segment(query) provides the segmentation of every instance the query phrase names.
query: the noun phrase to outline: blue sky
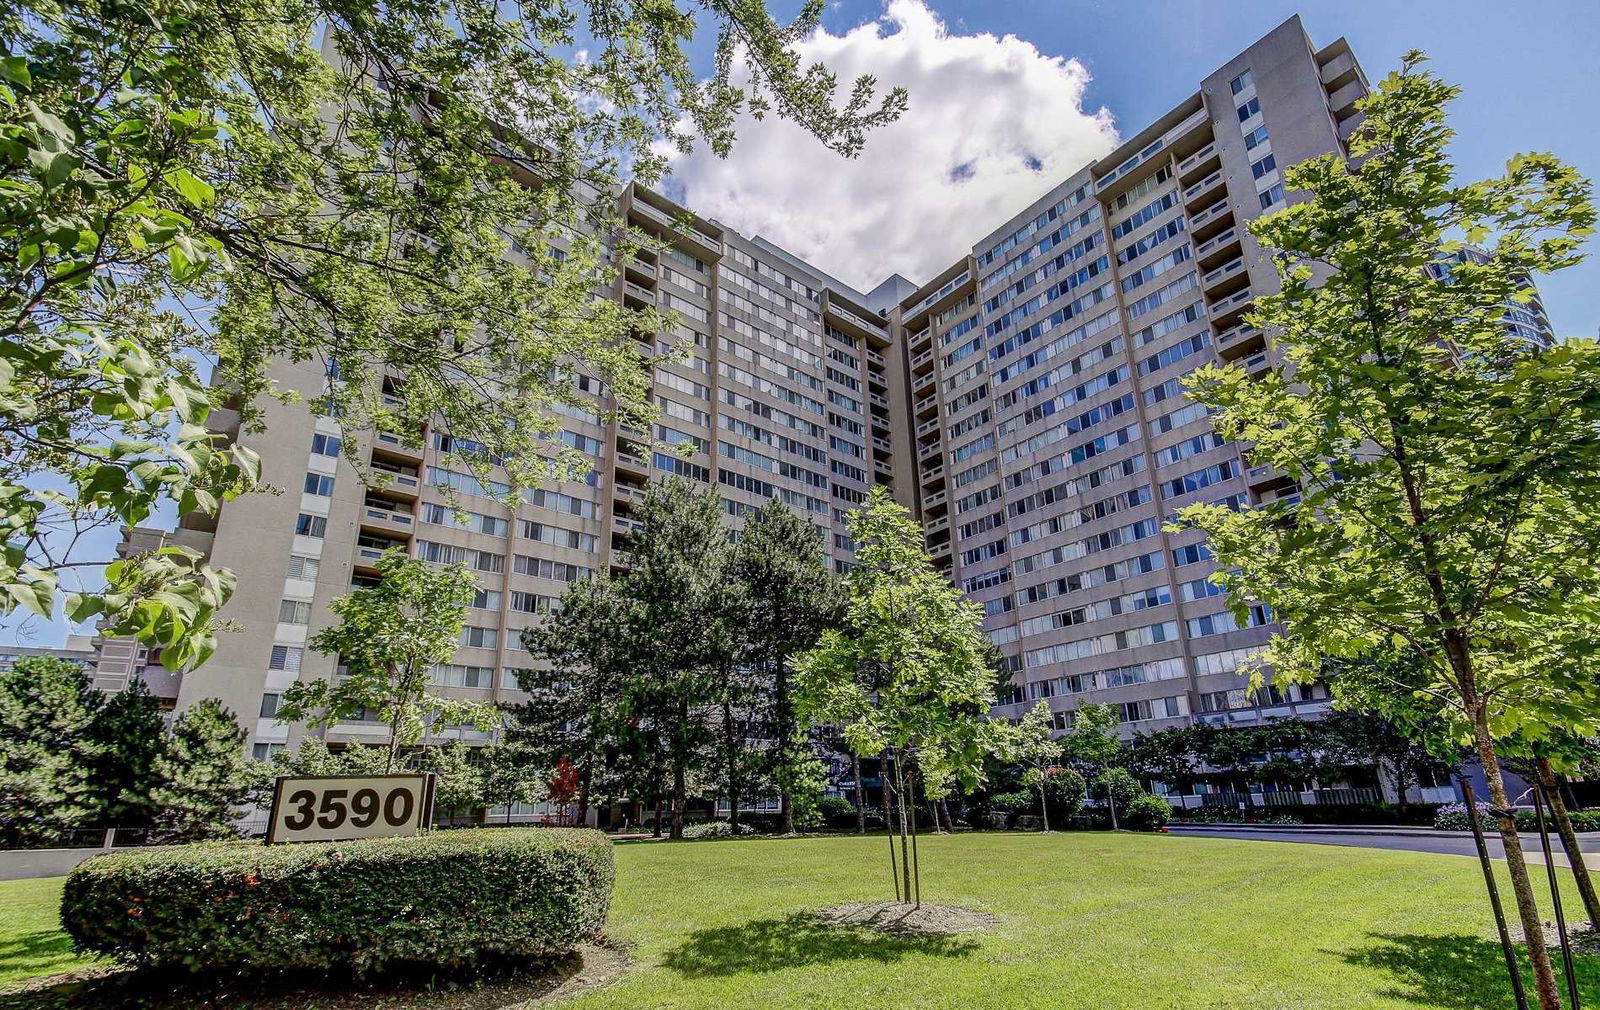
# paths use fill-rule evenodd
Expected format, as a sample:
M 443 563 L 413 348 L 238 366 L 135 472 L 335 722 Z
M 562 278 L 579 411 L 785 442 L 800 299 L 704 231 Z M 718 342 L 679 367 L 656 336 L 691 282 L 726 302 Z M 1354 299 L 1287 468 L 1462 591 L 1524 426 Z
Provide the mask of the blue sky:
M 1371 79 L 1382 78 L 1411 47 L 1427 51 L 1435 71 L 1464 89 L 1452 112 L 1456 160 L 1463 180 L 1494 174 L 1517 151 L 1550 150 L 1593 179 L 1600 178 L 1600 114 L 1595 95 L 1600 54 L 1600 1 L 1508 4 L 1466 0 L 1446 4 L 1361 0 L 1299 6 L 1278 0 L 1113 0 L 1106 2 L 931 0 L 897 24 L 862 30 L 885 14 L 881 0 L 842 0 L 829 5 L 817 51 L 848 76 L 869 69 L 909 86 L 913 107 L 903 131 L 847 165 L 778 124 L 742 124 L 742 141 L 726 163 L 700 155 L 674 165 L 674 187 L 691 203 L 746 231 L 763 234 L 864 286 L 897 269 L 924 280 L 909 263 L 937 268 L 1084 162 L 1105 153 L 1116 139 L 1102 109 L 1128 130 L 1136 130 L 1194 91 L 1200 78 L 1297 11 L 1318 46 L 1345 35 Z M 1600 327 L 1599 259 L 1540 282 L 1552 323 L 1561 335 L 1594 336 Z M 65 638 L 66 624 L 33 620 L 19 636 L 15 622 L 0 622 L 0 639 L 50 645 Z M 90 547 L 109 557 L 116 540 L 109 530 Z M 1049 164 L 1038 173 L 1018 171 L 1041 157 Z M 798 3 L 782 0 L 773 9 L 792 12 Z M 709 39 L 695 47 L 707 64 Z

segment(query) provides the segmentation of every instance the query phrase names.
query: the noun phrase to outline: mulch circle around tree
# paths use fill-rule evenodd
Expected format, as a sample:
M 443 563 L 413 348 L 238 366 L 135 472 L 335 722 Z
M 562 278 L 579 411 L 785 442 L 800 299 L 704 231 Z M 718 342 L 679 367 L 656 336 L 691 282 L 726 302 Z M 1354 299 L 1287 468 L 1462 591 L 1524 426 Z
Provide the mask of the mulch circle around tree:
M 608 939 L 584 943 L 570 954 L 544 962 L 501 962 L 475 974 L 465 969 L 435 974 L 395 971 L 380 979 L 337 981 L 305 975 L 274 975 L 252 980 L 212 980 L 166 973 L 159 977 L 130 969 L 96 969 L 36 979 L 0 988 L 0 1006 L 8 1010 L 117 1010 L 134 1005 L 148 1010 L 395 1010 L 537 1010 L 616 981 L 631 961 L 625 947 Z
M 987 931 L 997 923 L 996 917 L 986 912 L 961 907 L 924 904 L 917 906 L 909 903 L 886 901 L 844 904 L 821 909 L 815 913 L 818 920 L 826 925 L 865 928 L 888 934 L 906 936 L 944 936 Z

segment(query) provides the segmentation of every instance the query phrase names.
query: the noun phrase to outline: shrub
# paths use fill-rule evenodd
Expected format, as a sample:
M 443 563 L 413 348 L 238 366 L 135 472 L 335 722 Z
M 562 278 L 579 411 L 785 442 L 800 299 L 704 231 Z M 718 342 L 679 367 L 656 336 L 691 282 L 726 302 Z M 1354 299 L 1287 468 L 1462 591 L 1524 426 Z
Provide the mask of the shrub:
M 105 954 L 131 964 L 209 969 L 374 969 L 392 961 L 457 966 L 482 954 L 543 955 L 564 952 L 604 926 L 614 877 L 613 848 L 602 833 L 578 829 L 499 828 L 462 830 L 411 837 L 269 846 L 244 842 L 212 842 L 162 849 L 122 851 L 89 859 L 69 875 L 62 897 L 61 921 L 78 951 Z
M 729 821 L 706 821 L 688 825 L 683 829 L 683 838 L 688 839 L 721 838 L 733 837 L 734 833 Z M 742 836 L 757 834 L 756 829 L 748 824 L 742 822 L 739 826 L 738 835 Z
M 1009 813 L 1032 812 L 1037 811 L 1037 793 L 1027 790 L 1022 790 L 1014 792 L 993 794 L 990 798 L 990 804 L 994 809 Z
M 1087 788 L 1083 776 L 1073 768 L 1060 767 L 1047 770 L 1044 777 L 1044 790 L 1049 805 L 1048 812 L 1052 825 L 1063 824 L 1082 811 L 1087 792 Z
M 852 829 L 856 827 L 856 807 L 851 801 L 839 796 L 823 796 L 817 802 L 817 812 L 825 826 L 837 829 Z
M 1433 825 L 1438 830 L 1461 831 L 1471 831 L 1471 825 L 1466 804 L 1459 802 L 1441 805 L 1435 813 Z M 1493 831 L 1492 822 L 1489 818 L 1490 804 L 1479 802 L 1477 806 L 1479 814 L 1479 822 L 1486 830 Z
M 1155 831 L 1166 825 L 1171 815 L 1171 806 L 1166 800 L 1147 794 L 1140 794 L 1127 801 L 1126 805 L 1119 811 L 1119 822 L 1122 827 L 1137 831 Z

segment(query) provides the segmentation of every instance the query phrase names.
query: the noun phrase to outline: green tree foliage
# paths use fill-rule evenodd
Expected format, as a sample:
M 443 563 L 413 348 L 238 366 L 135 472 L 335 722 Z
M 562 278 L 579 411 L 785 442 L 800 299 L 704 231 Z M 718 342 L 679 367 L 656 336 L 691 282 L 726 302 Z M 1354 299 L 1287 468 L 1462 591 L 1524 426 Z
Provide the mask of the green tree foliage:
M 476 578 L 462 566 L 436 566 L 391 549 L 378 560 L 379 583 L 334 599 L 328 608 L 341 622 L 311 637 L 310 647 L 337 658 L 344 675 L 330 680 L 299 681 L 284 692 L 279 720 L 326 727 L 370 709 L 390 730 L 385 771 L 393 770 L 402 751 L 421 742 L 427 727 L 471 723 L 483 731 L 494 727 L 496 712 L 490 703 L 444 697 L 429 690 L 434 665 L 452 659 L 476 588 Z
M 1039 790 L 1043 820 L 1043 830 L 1050 831 L 1048 804 L 1045 798 L 1046 773 L 1061 760 L 1065 748 L 1053 735 L 1053 715 L 1047 703 L 1041 700 L 1027 712 L 1016 726 L 1002 732 L 1001 755 L 1006 759 L 1023 767 L 1022 783 Z
M 1551 155 L 1517 155 L 1499 178 L 1459 184 L 1449 157 L 1445 107 L 1458 91 L 1424 70 L 1415 52 L 1363 102 L 1364 119 L 1350 139 L 1351 161 L 1329 155 L 1288 170 L 1285 183 L 1305 197 L 1250 226 L 1280 272 L 1281 293 L 1257 300 L 1253 318 L 1284 351 L 1285 364 L 1256 381 L 1237 366 L 1202 368 L 1189 383 L 1192 397 L 1214 409 L 1218 431 L 1251 444 L 1252 465 L 1274 467 L 1303 488 L 1303 502 L 1235 512 L 1213 505 L 1189 506 L 1181 518 L 1205 531 L 1236 607 L 1258 600 L 1285 626 L 1262 658 L 1280 678 L 1304 680 L 1322 674 L 1327 656 L 1343 662 L 1404 651 L 1422 665 L 1424 682 L 1392 684 L 1391 695 L 1429 702 L 1458 739 L 1472 743 L 1486 770 L 1522 926 L 1538 936 L 1540 918 L 1499 768 L 1496 741 L 1517 733 L 1533 739 L 1558 731 L 1593 732 L 1600 709 L 1587 657 L 1593 652 L 1600 581 L 1599 499 L 1600 345 L 1582 339 L 1539 348 L 1507 332 L 1504 305 L 1529 298 L 1529 277 L 1576 264 L 1595 219 L 1588 182 Z M 1558 1006 L 1554 979 L 1542 944 L 1529 950 L 1543 1010 Z M 1465 241 L 1482 247 L 1483 257 L 1438 266 Z
M 1096 787 L 1104 794 L 1105 776 L 1109 771 L 1119 768 L 1124 755 L 1124 745 L 1117 732 L 1119 721 L 1114 711 L 1107 705 L 1090 703 L 1080 705 L 1076 710 L 1072 727 L 1063 739 L 1064 752 L 1068 759 L 1085 772 L 1085 777 L 1094 773 Z M 1106 793 L 1113 828 L 1118 826 L 1118 799 L 1115 793 Z
M 452 819 L 461 814 L 471 815 L 485 806 L 485 780 L 482 767 L 475 750 L 458 741 L 449 741 L 438 746 L 428 748 L 416 765 L 417 769 L 433 773 L 435 777 L 434 801 L 436 814 L 441 813 Z
M 912 874 L 906 852 L 907 815 L 915 807 L 914 790 L 919 784 L 927 797 L 940 800 L 958 783 L 967 790 L 977 786 L 985 755 L 998 747 L 997 731 L 986 716 L 995 693 L 995 672 L 988 662 L 988 639 L 982 629 L 982 611 L 930 565 L 920 525 L 879 486 L 848 519 L 858 565 L 848 574 L 842 627 L 826 630 L 818 646 L 796 659 L 798 699 L 801 714 L 814 721 L 840 724 L 853 753 L 874 754 L 893 749 L 901 840 L 901 876 L 911 900 Z
M 602 576 L 574 581 L 563 594 L 561 607 L 524 632 L 521 640 L 537 664 L 517 671 L 518 683 L 529 699 L 512 708 L 508 737 L 515 745 L 526 749 L 534 765 L 551 770 L 564 755 L 574 764 L 579 776 L 577 815 L 580 822 L 586 817 L 592 795 L 631 792 L 635 798 L 646 798 L 659 784 L 659 778 L 627 780 L 636 765 L 628 760 L 651 743 L 624 707 L 624 685 L 632 671 L 627 631 L 631 625 L 629 605 L 611 580 Z
M 204 699 L 180 713 L 174 721 L 167 746 L 156 761 L 157 784 L 151 795 L 160 812 L 154 821 L 156 834 L 165 841 L 180 842 L 236 837 L 244 805 L 252 791 L 253 778 L 243 753 L 246 735 L 231 712 L 215 699 Z
M 764 771 L 780 788 L 780 831 L 793 831 L 793 797 L 805 764 L 814 761 L 813 749 L 800 736 L 791 670 L 793 657 L 816 644 L 824 629 L 837 620 L 840 601 L 837 581 L 830 570 L 825 545 L 817 528 L 776 497 L 747 516 L 732 561 L 732 577 L 741 590 L 736 627 L 742 646 L 742 663 L 755 677 L 756 703 L 777 744 L 765 754 Z
M 631 332 L 660 330 L 661 317 L 592 298 L 640 238 L 623 232 L 619 257 L 606 256 L 619 171 L 648 183 L 661 175 L 665 153 L 700 139 L 725 154 L 738 110 L 785 116 L 846 157 L 905 106 L 901 91 L 879 94 L 867 76 L 844 88 L 823 66 L 801 64 L 789 45 L 819 24 L 822 0 L 807 0 L 792 24 L 778 24 L 759 1 L 714 0 L 686 7 L 546 0 L 514 7 L 462 0 L 435 5 L 216 3 L 34 1 L 0 11 L 0 163 L 0 424 L 7 446 L 0 472 L 0 527 L 5 537 L 0 608 L 52 612 L 75 532 L 106 523 L 136 524 L 168 500 L 182 513 L 209 511 L 258 480 L 255 455 L 204 430 L 214 403 L 200 385 L 194 358 L 210 359 L 246 432 L 257 429 L 273 360 L 325 361 L 341 377 L 319 405 L 357 429 L 386 428 L 414 438 L 427 418 L 485 449 L 462 466 L 508 465 L 515 495 L 548 477 L 551 462 L 579 464 L 550 442 L 563 403 L 593 409 L 573 383 L 579 368 L 607 383 L 616 416 L 637 422 L 650 411 Z M 105 614 L 115 634 L 136 634 L 174 666 L 202 661 L 212 648 L 211 617 L 232 591 L 232 577 L 178 551 L 113 564 L 107 592 L 75 594 L 66 605 L 75 620 Z M 717 39 L 714 72 L 697 77 L 686 54 L 704 33 Z M 383 400 L 382 376 L 403 374 L 397 405 Z
M 698 489 L 680 477 L 654 483 L 634 512 L 640 525 L 629 533 L 623 549 L 629 567 L 613 581 L 623 599 L 627 625 L 623 631 L 631 674 L 623 684 L 627 717 L 653 737 L 670 779 L 671 837 L 680 838 L 691 778 L 701 770 L 712 731 L 705 710 L 715 697 L 719 672 L 732 662 L 734 642 L 728 604 L 731 551 L 720 498 L 712 491 Z
M 49 842 L 65 830 L 89 824 L 96 813 L 90 776 L 99 748 L 92 731 L 101 700 L 81 665 L 53 657 L 24 657 L 0 677 L 0 847 L 33 846 Z
M 107 699 L 95 717 L 91 730 L 96 752 L 91 760 L 90 783 L 96 799 L 95 823 L 109 827 L 137 829 L 150 827 L 159 810 L 154 793 L 160 783 L 157 769 L 167 741 L 160 704 L 142 680 L 134 679 L 127 687 Z

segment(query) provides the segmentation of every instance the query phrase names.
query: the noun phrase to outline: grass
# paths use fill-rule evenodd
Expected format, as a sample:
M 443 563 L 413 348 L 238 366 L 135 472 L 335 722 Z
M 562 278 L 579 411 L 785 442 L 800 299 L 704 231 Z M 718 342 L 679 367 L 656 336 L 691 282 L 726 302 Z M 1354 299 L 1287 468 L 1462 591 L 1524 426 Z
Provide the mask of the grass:
M 0 985 L 36 976 L 62 973 L 89 966 L 97 962 L 73 953 L 69 940 L 58 928 L 59 904 L 63 877 L 0 882 Z
M 1432 854 L 1190 837 L 1072 833 L 1055 835 L 985 834 L 922 838 L 924 901 L 985 909 L 1000 920 L 989 934 L 922 939 L 822 928 L 806 911 L 834 903 L 892 898 L 883 837 L 626 844 L 618 846 L 618 880 L 608 934 L 631 945 L 635 964 L 617 983 L 562 1004 L 572 1010 L 811 1008 L 1217 1008 L 1427 1008 L 1461 1010 L 1512 1005 L 1476 861 Z M 0 980 L 80 967 L 50 930 L 59 880 L 0 884 Z M 1586 1003 L 1600 1003 L 1600 956 L 1582 955 L 1578 970 Z

